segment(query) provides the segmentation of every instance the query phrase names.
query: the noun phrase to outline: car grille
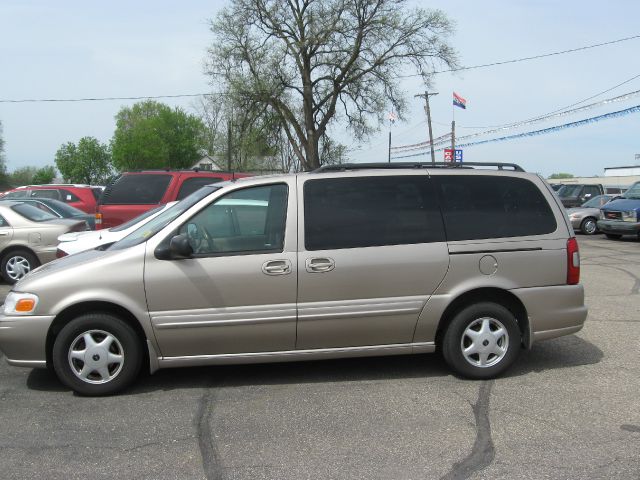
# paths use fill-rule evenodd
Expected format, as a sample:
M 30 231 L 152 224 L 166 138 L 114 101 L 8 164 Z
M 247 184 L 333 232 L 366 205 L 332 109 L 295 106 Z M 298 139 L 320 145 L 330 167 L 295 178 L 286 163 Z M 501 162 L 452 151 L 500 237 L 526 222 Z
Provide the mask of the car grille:
M 606 219 L 617 220 L 621 220 L 622 218 L 621 212 L 615 211 L 605 211 L 605 213 L 604 214 Z

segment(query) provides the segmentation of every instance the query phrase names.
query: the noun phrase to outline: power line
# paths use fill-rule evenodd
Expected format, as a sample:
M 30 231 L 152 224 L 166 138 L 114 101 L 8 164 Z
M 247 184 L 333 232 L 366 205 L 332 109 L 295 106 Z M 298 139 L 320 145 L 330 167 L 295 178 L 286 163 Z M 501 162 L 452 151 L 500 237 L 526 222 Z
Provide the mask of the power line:
M 483 68 L 508 64 L 538 59 L 586 50 L 590 49 L 614 44 L 636 39 L 640 38 L 640 34 L 606 42 L 559 51 L 532 56 L 519 58 L 508 60 L 470 66 L 431 72 L 434 74 L 438 74 Z M 421 73 L 411 75 L 399 76 L 399 78 L 422 77 Z
M 196 94 L 186 94 L 168 95 L 146 96 L 120 97 L 102 97 L 67 99 L 16 99 L 18 100 L 10 99 L 0 99 L 0 103 L 28 103 L 77 102 L 105 101 L 128 100 L 164 99 L 165 98 L 180 98 L 204 96 L 222 95 L 226 95 L 226 93 L 198 93 Z
M 131 100 L 195 97 L 199 96 L 218 95 L 225 95 L 225 93 L 197 93 L 195 94 L 161 95 L 151 96 L 111 97 L 95 97 L 71 99 L 0 99 L 0 103 L 32 103 L 75 102 L 104 101 Z M 432 72 L 433 74 L 437 74 L 483 68 L 537 59 L 585 50 L 618 43 L 640 38 L 640 34 L 606 42 L 560 51 L 509 60 L 452 69 Z M 420 73 L 412 75 L 398 76 L 400 78 L 421 77 Z

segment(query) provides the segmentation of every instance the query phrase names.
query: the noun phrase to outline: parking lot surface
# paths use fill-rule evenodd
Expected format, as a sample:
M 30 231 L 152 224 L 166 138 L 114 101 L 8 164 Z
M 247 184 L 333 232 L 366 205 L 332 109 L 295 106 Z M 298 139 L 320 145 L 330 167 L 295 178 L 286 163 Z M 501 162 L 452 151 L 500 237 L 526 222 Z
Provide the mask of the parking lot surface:
M 634 239 L 611 241 L 602 236 L 580 237 L 582 276 L 589 312 L 587 323 L 579 334 L 536 344 L 531 351 L 523 352 L 513 368 L 499 380 L 478 382 L 453 377 L 437 354 L 331 361 L 164 370 L 144 378 L 122 395 L 105 398 L 85 398 L 74 395 L 48 371 L 13 368 L 0 361 L 0 477 L 4 479 L 40 478 L 55 479 L 151 478 L 156 479 L 517 479 L 639 479 L 640 471 L 640 243 Z M 10 288 L 0 284 L 1 299 Z

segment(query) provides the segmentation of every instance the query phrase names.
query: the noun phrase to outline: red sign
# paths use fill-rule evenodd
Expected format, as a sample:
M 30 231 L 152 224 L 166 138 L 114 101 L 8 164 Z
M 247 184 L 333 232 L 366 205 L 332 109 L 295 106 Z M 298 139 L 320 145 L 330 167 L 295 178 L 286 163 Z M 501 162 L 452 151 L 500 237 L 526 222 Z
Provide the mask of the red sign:
M 450 162 L 452 162 L 454 159 L 454 150 L 452 149 L 444 149 L 444 160 Z

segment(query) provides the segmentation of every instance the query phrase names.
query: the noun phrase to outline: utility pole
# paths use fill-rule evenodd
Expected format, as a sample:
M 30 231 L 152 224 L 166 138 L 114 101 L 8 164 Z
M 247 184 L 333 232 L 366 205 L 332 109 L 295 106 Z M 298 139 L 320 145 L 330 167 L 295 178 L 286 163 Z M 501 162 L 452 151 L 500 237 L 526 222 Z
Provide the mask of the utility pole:
M 453 151 L 454 159 L 455 157 L 455 120 L 452 120 L 451 146 L 451 148 Z
M 232 140 L 231 136 L 232 132 L 231 120 L 228 120 L 227 125 L 228 142 L 227 149 L 227 169 L 228 171 L 232 171 L 232 156 L 231 152 L 232 144 Z
M 429 96 L 434 96 L 438 94 L 437 92 L 429 93 L 425 90 L 425 92 L 422 96 L 421 94 L 415 96 L 425 99 L 425 109 L 427 116 L 429 137 L 431 158 L 432 164 L 435 164 L 435 157 L 433 141 L 432 127 L 430 110 L 429 101 Z

